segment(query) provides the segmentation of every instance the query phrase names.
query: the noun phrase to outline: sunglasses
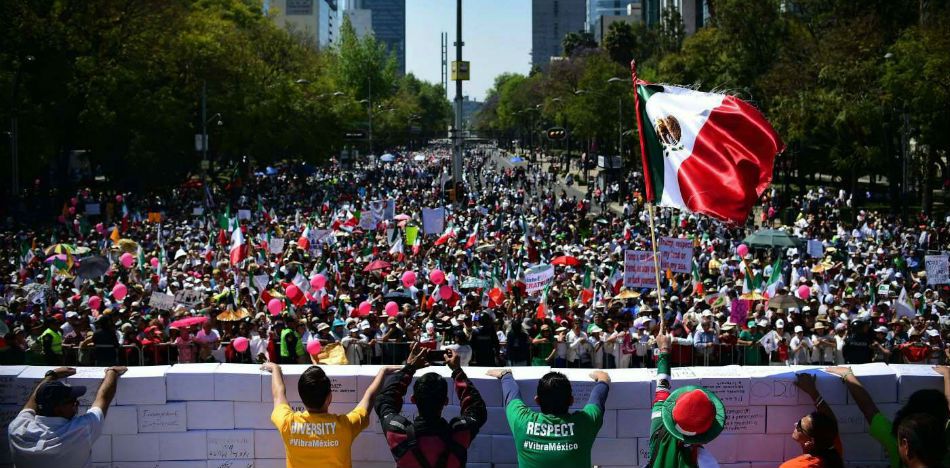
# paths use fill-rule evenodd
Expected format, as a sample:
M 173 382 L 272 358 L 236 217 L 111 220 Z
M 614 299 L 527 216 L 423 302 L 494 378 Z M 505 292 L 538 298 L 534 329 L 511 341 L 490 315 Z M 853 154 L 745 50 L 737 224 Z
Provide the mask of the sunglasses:
M 802 422 L 803 417 L 802 419 L 797 420 L 795 424 L 795 429 L 799 432 L 807 436 L 808 437 L 812 437 L 808 432 L 803 429 Z

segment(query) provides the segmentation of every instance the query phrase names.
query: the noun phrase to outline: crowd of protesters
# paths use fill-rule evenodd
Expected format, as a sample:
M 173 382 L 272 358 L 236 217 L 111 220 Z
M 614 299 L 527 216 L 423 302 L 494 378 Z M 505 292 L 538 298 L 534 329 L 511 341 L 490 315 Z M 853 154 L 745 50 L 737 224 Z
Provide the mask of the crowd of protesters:
M 168 192 L 143 194 L 84 189 L 49 195 L 62 201 L 62 213 L 29 227 L 10 217 L 0 235 L 0 333 L 0 364 L 63 365 L 146 365 L 204 361 L 303 363 L 314 361 L 318 342 L 321 356 L 338 363 L 404 363 L 413 342 L 431 349 L 452 349 L 465 365 L 618 368 L 655 366 L 656 336 L 662 319 L 672 333 L 672 365 L 856 364 L 870 362 L 946 364 L 950 357 L 947 285 L 928 282 L 924 256 L 947 249 L 947 220 L 915 215 L 911 221 L 853 206 L 849 194 L 816 187 L 782 207 L 775 188 L 763 194 L 755 219 L 740 227 L 673 210 L 657 209 L 656 236 L 691 238 L 694 248 L 692 273 L 661 272 L 661 288 L 623 289 L 624 250 L 650 250 L 650 222 L 636 173 L 583 190 L 568 185 L 555 164 L 512 162 L 506 154 L 486 144 L 467 151 L 464 184 L 452 185 L 448 150 L 437 147 L 362 164 L 286 165 L 257 169 L 239 165 L 207 186 L 194 178 Z M 770 247 L 742 244 L 761 225 L 775 227 L 780 213 L 794 213 L 782 229 L 799 244 Z M 525 271 L 561 257 L 552 282 L 541 292 L 526 294 Z M 447 207 L 441 232 L 424 235 L 422 209 Z M 109 265 L 100 271 L 88 267 L 98 261 Z M 154 301 L 158 293 L 175 301 Z

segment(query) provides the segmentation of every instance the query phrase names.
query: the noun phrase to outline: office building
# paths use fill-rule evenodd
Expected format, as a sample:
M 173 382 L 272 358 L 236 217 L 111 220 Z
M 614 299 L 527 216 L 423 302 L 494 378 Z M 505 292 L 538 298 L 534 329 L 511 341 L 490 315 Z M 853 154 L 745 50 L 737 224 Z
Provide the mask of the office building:
M 562 39 L 569 32 L 586 31 L 587 0 L 532 0 L 532 64 L 546 70 L 551 60 L 562 55 Z
M 587 31 L 592 33 L 597 36 L 596 31 L 600 24 L 600 18 L 604 16 L 611 16 L 615 17 L 622 16 L 627 16 L 629 7 L 634 5 L 638 10 L 641 0 L 587 0 Z
M 337 42 L 339 34 L 339 14 L 337 0 L 269 0 L 267 10 L 277 24 L 287 29 L 301 33 L 311 38 L 314 44 L 319 48 L 329 47 Z
M 642 0 L 641 11 L 642 21 L 649 27 L 655 27 L 660 25 L 663 11 L 669 8 L 675 9 L 679 12 L 687 35 L 691 35 L 708 23 L 710 17 L 709 0 Z
M 406 0 L 349 0 L 346 10 L 368 10 L 372 32 L 378 41 L 386 46 L 389 51 L 395 54 L 397 62 L 397 68 L 400 75 L 405 75 L 406 33 Z M 347 13 L 353 22 L 354 16 Z M 366 14 L 362 13 L 362 17 L 365 21 Z M 357 29 L 358 35 L 361 30 Z

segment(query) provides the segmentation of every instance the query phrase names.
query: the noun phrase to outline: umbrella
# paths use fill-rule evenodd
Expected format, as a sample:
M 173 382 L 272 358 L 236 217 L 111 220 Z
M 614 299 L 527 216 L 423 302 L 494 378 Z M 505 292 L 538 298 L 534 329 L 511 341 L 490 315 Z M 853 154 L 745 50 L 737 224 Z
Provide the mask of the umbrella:
M 786 309 L 797 308 L 801 306 L 801 301 L 797 298 L 791 295 L 785 294 L 777 295 L 771 298 L 768 303 L 768 307 L 778 309 Z
M 368 272 L 385 269 L 391 267 L 390 263 L 380 260 L 376 260 L 371 262 L 364 268 L 363 272 Z
M 766 248 L 781 247 L 795 247 L 799 244 L 797 240 L 786 232 L 781 230 L 771 229 L 761 229 L 746 237 L 742 242 L 750 247 Z
M 394 302 L 400 305 L 406 304 L 410 304 L 414 302 L 411 296 L 409 296 L 407 292 L 401 291 L 391 292 L 383 297 L 387 302 L 390 301 Z
M 389 153 L 386 153 L 380 157 L 380 160 L 384 162 L 390 162 L 394 161 L 395 157 L 395 156 Z
M 751 291 L 753 292 L 746 293 L 739 296 L 739 299 L 756 301 L 760 300 L 764 300 L 767 298 L 758 291 Z
M 495 249 L 495 245 L 490 243 L 486 243 L 476 247 L 476 251 L 479 253 L 483 253 L 487 252 L 492 251 Z
M 171 323 L 170 327 L 180 328 L 184 328 L 202 324 L 208 320 L 208 316 L 193 316 L 177 320 Z
M 76 255 L 80 256 L 85 255 L 91 252 L 91 249 L 88 247 L 82 246 L 76 248 L 73 253 Z
M 118 241 L 118 246 L 121 251 L 129 253 L 136 253 L 139 248 L 139 244 L 131 239 L 123 238 Z
M 638 292 L 627 289 L 623 289 L 618 295 L 613 298 L 615 300 L 622 300 L 638 298 L 641 294 Z
M 225 311 L 217 315 L 216 319 L 219 321 L 227 321 L 229 322 L 242 320 L 250 316 L 249 312 L 246 308 L 242 307 L 236 311 L 229 308 Z
M 92 256 L 81 260 L 80 261 L 77 271 L 80 278 L 87 279 L 91 279 L 101 277 L 109 270 L 110 264 L 109 260 L 102 256 Z
M 577 266 L 581 263 L 576 257 L 572 256 L 560 256 L 554 258 L 551 262 L 552 265 Z
M 49 247 L 44 251 L 46 255 L 63 254 L 72 254 L 75 250 L 73 246 L 69 244 L 58 243 L 53 245 Z
M 394 219 L 398 221 L 406 221 L 411 219 L 411 217 L 409 215 L 405 214 L 399 214 L 395 216 L 394 215 Z

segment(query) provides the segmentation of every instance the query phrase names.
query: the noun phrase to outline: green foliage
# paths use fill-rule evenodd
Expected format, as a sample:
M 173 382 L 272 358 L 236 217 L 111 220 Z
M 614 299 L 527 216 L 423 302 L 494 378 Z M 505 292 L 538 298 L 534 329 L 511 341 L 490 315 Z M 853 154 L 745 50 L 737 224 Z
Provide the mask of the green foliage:
M 592 34 L 584 31 L 580 31 L 576 32 L 570 32 L 566 34 L 562 40 L 563 56 L 570 57 L 576 53 L 586 49 L 592 49 L 597 47 L 597 44 Z
M 210 156 L 220 166 L 248 155 L 263 163 L 294 156 L 312 161 L 324 160 L 343 147 L 342 131 L 366 126 L 368 107 L 358 101 L 368 98 L 371 80 L 374 104 L 396 108 L 380 121 L 381 141 L 375 146 L 406 144 L 410 121 L 432 134 L 445 131 L 450 111 L 442 89 L 409 76 L 397 79 L 394 60 L 372 37 L 358 38 L 346 23 L 339 48 L 317 51 L 310 37 L 283 29 L 263 13 L 260 0 L 109 0 L 82 2 L 59 0 L 0 0 L 5 13 L 0 19 L 0 88 L 5 96 L 0 116 L 6 122 L 14 110 L 19 118 L 21 178 L 49 175 L 51 166 L 59 170 L 54 176 L 64 176 L 68 152 L 87 149 L 96 172 L 129 186 L 178 183 L 188 172 L 196 172 L 201 155 L 194 150 L 194 135 L 202 133 L 201 104 L 202 86 L 207 85 L 207 116 L 222 115 L 209 123 Z

